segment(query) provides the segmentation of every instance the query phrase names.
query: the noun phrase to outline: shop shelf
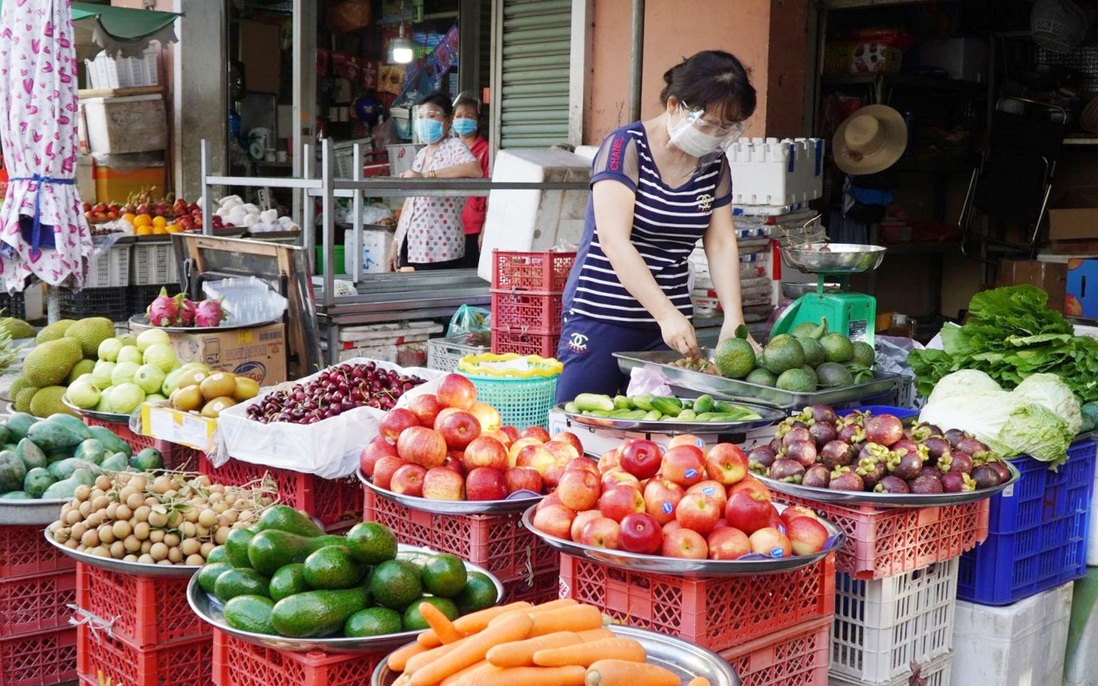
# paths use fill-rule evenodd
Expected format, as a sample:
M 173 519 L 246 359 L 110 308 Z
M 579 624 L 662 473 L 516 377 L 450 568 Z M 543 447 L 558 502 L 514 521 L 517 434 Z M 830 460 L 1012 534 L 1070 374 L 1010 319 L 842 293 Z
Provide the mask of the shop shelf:
M 537 355 L 547 358 L 555 356 L 559 339 L 559 334 L 547 334 L 532 333 L 521 328 L 500 328 L 493 325 L 491 332 L 491 351 L 496 354 L 509 353 L 514 353 L 522 355 Z
M 59 630 L 67 627 L 72 611 L 68 606 L 74 603 L 76 595 L 76 577 L 72 570 L 37 576 L 0 580 L 0 638 Z
M 475 355 L 482 354 L 488 350 L 485 346 L 473 346 L 450 342 L 443 338 L 428 339 L 428 355 L 427 368 L 447 372 L 452 372 L 456 370 L 461 358 L 467 355 Z
M 129 283 L 141 286 L 147 286 L 153 284 L 174 284 L 174 290 L 169 286 L 172 296 L 178 291 L 179 274 L 173 244 L 170 240 L 163 242 L 139 242 L 132 247 L 132 266 Z M 145 303 L 141 308 L 142 311 L 149 303 Z
M 562 298 L 560 293 L 546 293 L 503 290 L 491 289 L 492 326 L 510 330 L 522 330 L 528 333 L 559 335 L 562 322 Z
M 200 638 L 163 644 L 144 650 L 133 646 L 116 636 L 112 637 L 108 631 L 84 624 L 77 627 L 78 650 L 77 655 L 77 671 L 83 683 L 100 683 L 100 675 L 116 686 L 206 686 L 213 683 L 213 640 L 208 634 Z
M 280 651 L 248 643 L 215 630 L 213 640 L 213 683 L 217 686 L 361 686 L 369 683 L 374 670 L 390 651 L 342 654 L 332 654 L 315 651 L 307 653 Z
M 952 679 L 952 675 L 954 660 L 954 653 L 950 652 L 933 660 L 918 665 L 918 675 L 921 680 L 916 682 L 922 686 L 950 686 Z M 914 668 L 909 665 L 907 673 L 880 686 L 909 686 L 913 683 L 912 678 Z M 832 673 L 828 683 L 832 686 L 865 686 L 864 682 L 854 681 Z M 975 682 L 960 682 L 960 686 L 966 686 L 979 683 L 996 683 L 979 680 Z
M 688 578 L 623 570 L 561 553 L 560 576 L 560 596 L 596 606 L 617 622 L 676 636 L 714 651 L 724 651 L 812 620 L 831 617 L 835 606 L 834 556 L 830 555 L 814 564 L 787 573 L 707 578 Z
M 61 292 L 60 302 L 61 316 L 67 319 L 79 319 L 87 317 L 106 317 L 115 322 L 126 322 L 131 314 L 127 311 L 126 294 L 125 288 L 113 287 L 105 288 L 86 288 L 76 294 L 64 288 Z
M 832 638 L 831 672 L 855 682 L 869 684 L 888 684 L 908 673 L 912 662 L 924 663 L 947 654 L 952 649 L 958 569 L 958 560 L 953 559 L 919 570 L 875 580 L 858 580 L 845 573 L 837 574 L 835 616 Z
M 743 686 L 828 686 L 828 662 L 830 618 L 822 618 L 809 621 L 772 632 L 731 649 L 720 652 L 721 657 L 730 663 Z
M 89 426 L 102 426 L 114 432 L 119 438 L 130 446 L 134 454 L 146 448 L 154 448 L 162 453 L 166 470 L 191 471 L 197 470 L 200 452 L 191 448 L 148 436 L 135 433 L 125 424 L 104 421 L 87 417 L 83 417 L 84 423 Z
M 35 526 L 0 526 L 0 581 L 23 577 L 44 575 L 59 572 L 75 573 L 75 561 L 47 542 L 42 534 L 43 527 Z
M 1068 450 L 1069 460 L 1056 471 L 1048 469 L 1047 464 L 1025 457 L 1012 460 L 1022 476 L 1014 485 L 990 500 L 990 534 L 984 544 L 962 557 L 958 595 L 960 599 L 987 605 L 1005 605 L 1086 575 L 1086 555 L 1094 484 L 1097 443 L 1092 439 L 1074 443 Z
M 216 469 L 203 454 L 199 460 L 199 471 L 218 483 L 238 486 L 255 483 L 267 478 L 274 483 L 278 501 L 314 515 L 328 531 L 344 529 L 362 521 L 363 503 L 362 486 L 357 477 L 329 480 L 310 474 L 259 465 L 232 459 Z
M 934 563 L 955 558 L 987 538 L 989 504 L 987 500 L 959 505 L 914 509 L 878 509 L 870 506 L 847 507 L 811 501 L 774 492 L 774 501 L 809 507 L 839 527 L 846 534 L 846 541 L 838 552 L 836 569 L 860 580 L 878 579 L 924 568 Z
M 576 257 L 576 252 L 541 251 L 537 252 L 517 252 L 494 250 L 493 255 L 493 273 L 491 287 L 495 289 L 513 291 L 562 292 Z
M 77 629 L 69 628 L 0 639 L 0 684 L 7 686 L 47 686 L 76 680 L 77 676 Z

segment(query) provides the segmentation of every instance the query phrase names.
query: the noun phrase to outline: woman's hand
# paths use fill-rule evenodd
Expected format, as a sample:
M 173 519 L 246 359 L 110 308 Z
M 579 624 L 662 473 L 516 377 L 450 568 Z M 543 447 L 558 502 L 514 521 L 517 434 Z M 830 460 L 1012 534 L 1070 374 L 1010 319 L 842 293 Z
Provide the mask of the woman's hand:
M 739 325 L 734 325 L 727 318 L 722 326 L 719 336 L 719 342 L 736 337 L 736 331 L 739 327 Z M 757 353 L 761 352 L 762 346 L 749 334 L 746 339 L 755 351 Z
M 673 350 L 686 357 L 697 357 L 699 353 L 694 329 L 689 320 L 677 309 L 672 309 L 668 313 L 657 319 L 664 342 Z
M 423 178 L 423 175 L 421 173 L 411 170 L 406 170 L 400 174 L 400 178 Z
M 397 271 L 398 265 L 398 254 L 397 243 L 394 241 L 387 257 L 387 266 L 389 271 Z

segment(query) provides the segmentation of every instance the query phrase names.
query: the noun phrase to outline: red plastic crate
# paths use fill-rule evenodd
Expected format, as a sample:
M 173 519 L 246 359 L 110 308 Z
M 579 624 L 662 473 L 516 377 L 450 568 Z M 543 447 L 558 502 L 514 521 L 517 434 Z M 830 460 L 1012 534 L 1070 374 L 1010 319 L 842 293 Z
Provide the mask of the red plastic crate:
M 163 454 L 165 470 L 197 470 L 197 458 L 202 453 L 189 447 L 180 445 L 159 439 L 134 433 L 126 424 L 98 420 L 86 416 L 82 419 L 87 426 L 102 426 L 115 433 L 119 438 L 130 446 L 134 454 L 146 448 L 155 448 Z
M 66 571 L 72 574 L 75 569 L 75 561 L 47 542 L 43 534 L 43 527 L 35 526 L 0 526 L 0 580 Z
M 64 629 L 0 639 L 0 684 L 7 686 L 44 686 L 76 680 L 77 676 L 77 631 L 74 627 Z
M 62 629 L 68 627 L 68 620 L 73 612 L 68 606 L 76 601 L 76 575 L 69 570 L 46 575 L 0 580 L 0 638 Z
M 363 503 L 362 486 L 356 477 L 331 480 L 295 471 L 264 466 L 231 459 L 219 468 L 215 468 L 203 454 L 199 461 L 199 471 L 218 483 L 238 486 L 257 482 L 267 475 L 276 483 L 278 501 L 315 516 L 327 530 L 332 531 L 346 528 L 362 520 Z
M 846 535 L 846 541 L 838 552 L 837 571 L 847 573 L 859 580 L 871 580 L 906 573 L 957 557 L 988 538 L 989 503 L 987 499 L 968 504 L 916 509 L 878 509 L 871 507 L 846 507 L 810 501 L 775 492 L 774 501 L 807 506 L 838 526 Z
M 556 572 L 560 564 L 558 552 L 528 530 L 521 524 L 521 513 L 485 515 L 442 515 L 409 508 L 386 498 L 378 496 L 363 485 L 365 507 L 362 519 L 380 523 L 392 529 L 400 542 L 429 548 L 436 551 L 450 553 L 484 568 L 501 580 L 527 580 L 541 572 Z
M 829 682 L 830 618 L 825 618 L 797 625 L 720 653 L 721 657 L 730 663 L 738 676 L 742 686 L 827 686 Z
M 300 653 L 280 651 L 251 644 L 215 630 L 213 640 L 213 681 L 216 686 L 361 686 L 371 683 L 372 674 L 377 665 L 388 656 L 389 650 L 368 653 L 334 654 L 319 652 Z
M 534 604 L 538 604 L 559 598 L 559 568 L 555 568 L 512 579 L 500 579 L 505 591 L 503 599 L 500 604 L 508 604 L 513 602 L 524 601 Z
M 137 648 L 145 649 L 169 643 L 210 637 L 210 626 L 204 622 L 190 609 L 186 597 L 188 578 L 170 578 L 148 577 L 105 571 L 82 563 L 77 565 L 76 586 L 76 604 L 82 611 L 110 624 L 112 634 Z
M 212 683 L 213 653 L 212 639 L 209 635 L 196 639 L 162 644 L 150 649 L 142 650 L 117 637 L 111 637 L 106 630 L 96 630 L 85 624 L 77 627 L 78 648 L 77 659 L 77 671 L 81 680 L 98 683 L 99 671 L 114 686 L 207 686 Z
M 562 322 L 562 293 L 519 292 L 493 289 L 491 295 L 492 326 L 508 330 L 520 330 L 527 333 L 548 334 L 560 334 Z
M 520 329 L 502 329 L 493 325 L 491 332 L 491 349 L 493 354 L 514 353 L 520 355 L 536 355 L 546 358 L 555 357 L 560 333 L 548 334 L 530 333 Z
M 576 256 L 575 252 L 542 251 L 538 252 L 516 252 L 493 250 L 493 273 L 491 285 L 493 289 L 520 291 L 560 292 L 563 291 Z
M 830 621 L 835 607 L 835 562 L 832 554 L 814 564 L 785 573 L 711 578 L 685 578 L 619 569 L 561 553 L 560 596 L 596 606 L 617 622 L 678 637 L 714 651 L 726 650 L 805 622 L 822 618 Z

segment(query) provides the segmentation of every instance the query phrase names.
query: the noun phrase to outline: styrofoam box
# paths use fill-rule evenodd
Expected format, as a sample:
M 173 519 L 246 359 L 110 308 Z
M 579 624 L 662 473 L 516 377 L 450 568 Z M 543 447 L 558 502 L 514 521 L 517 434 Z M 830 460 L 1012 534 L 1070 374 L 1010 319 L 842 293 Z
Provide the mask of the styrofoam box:
M 363 237 L 360 258 L 360 268 L 362 273 L 380 273 L 388 271 L 388 257 L 395 235 L 393 230 L 364 228 L 361 232 Z M 348 231 L 345 235 L 345 244 L 347 248 L 345 263 L 350 271 L 350 261 L 358 250 L 358 241 L 355 231 Z
M 164 150 L 167 143 L 167 133 L 164 100 L 160 94 L 147 95 L 81 99 L 79 104 L 86 124 L 88 141 L 92 153 L 105 154 L 116 154 Z
M 793 206 L 821 197 L 824 161 L 824 140 L 815 138 L 780 139 L 774 138 L 751 138 L 738 141 L 726 150 L 733 181 L 733 203 L 737 206 Z
M 1069 583 L 1027 598 L 1008 606 L 994 607 L 958 601 L 955 614 L 953 682 L 960 685 L 977 684 L 1025 684 L 1029 686 L 1060 686 L 1062 682 L 1074 583 Z
M 1095 675 L 1098 675 L 1098 609 L 1098 568 L 1090 567 L 1086 577 L 1073 582 L 1071 617 L 1065 655 L 1064 686 L 1093 686 L 1096 682 Z

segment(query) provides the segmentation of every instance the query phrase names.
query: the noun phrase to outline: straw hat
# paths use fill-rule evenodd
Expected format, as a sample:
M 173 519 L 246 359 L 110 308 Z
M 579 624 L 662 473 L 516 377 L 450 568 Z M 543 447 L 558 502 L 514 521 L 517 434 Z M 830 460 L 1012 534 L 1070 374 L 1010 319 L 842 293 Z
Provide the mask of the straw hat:
M 852 175 L 864 175 L 878 173 L 890 167 L 900 159 L 907 145 L 907 127 L 902 115 L 894 109 L 883 105 L 870 105 L 858 109 L 839 125 L 833 139 L 833 148 L 835 161 L 840 170 Z

